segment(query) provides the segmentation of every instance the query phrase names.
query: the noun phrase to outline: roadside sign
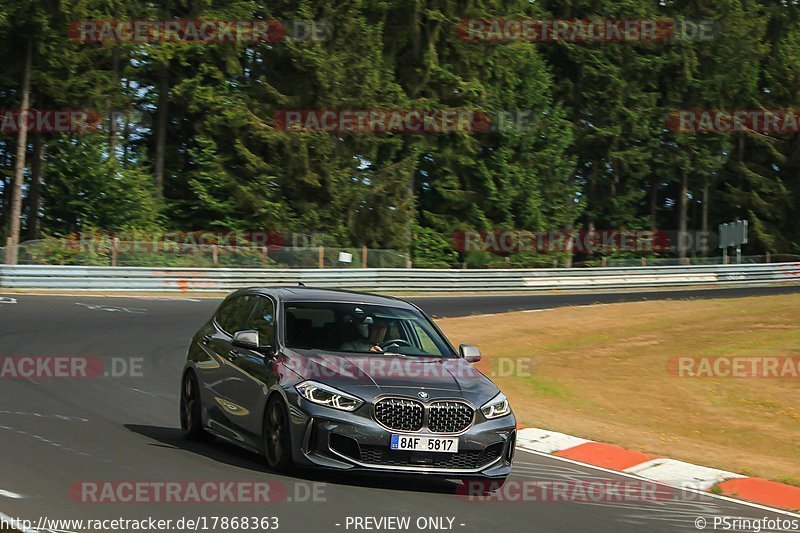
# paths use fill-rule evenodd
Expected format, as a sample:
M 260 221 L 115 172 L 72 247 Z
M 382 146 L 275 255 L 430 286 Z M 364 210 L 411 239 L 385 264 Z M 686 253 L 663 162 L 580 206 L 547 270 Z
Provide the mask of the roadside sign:
M 744 220 L 719 225 L 719 246 L 723 251 L 723 262 L 727 264 L 727 249 L 730 247 L 736 247 L 737 263 L 741 261 L 741 246 L 748 243 L 748 235 L 749 225 L 748 221 Z

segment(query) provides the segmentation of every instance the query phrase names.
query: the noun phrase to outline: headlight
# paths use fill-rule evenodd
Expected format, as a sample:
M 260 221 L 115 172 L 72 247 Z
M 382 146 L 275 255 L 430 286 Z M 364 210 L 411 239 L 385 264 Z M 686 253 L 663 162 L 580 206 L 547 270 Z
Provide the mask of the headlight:
M 511 410 L 508 400 L 503 393 L 500 393 L 484 405 L 481 409 L 482 412 L 487 419 L 495 419 L 510 414 Z
M 312 381 L 306 381 L 294 386 L 301 396 L 311 402 L 336 409 L 347 411 L 354 411 L 360 407 L 364 402 L 360 399 L 337 389 Z

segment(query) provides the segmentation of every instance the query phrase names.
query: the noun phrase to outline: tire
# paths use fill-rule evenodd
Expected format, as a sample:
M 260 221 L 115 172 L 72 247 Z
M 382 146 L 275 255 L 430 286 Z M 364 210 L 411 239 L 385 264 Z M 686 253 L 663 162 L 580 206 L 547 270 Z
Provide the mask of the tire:
M 201 405 L 199 384 L 197 378 L 193 372 L 189 371 L 185 375 L 182 382 L 180 400 L 180 412 L 181 430 L 184 438 L 190 441 L 201 442 L 208 442 L 213 440 L 213 436 L 206 432 L 202 423 Z
M 268 402 L 266 410 L 263 430 L 264 448 L 264 455 L 268 466 L 271 470 L 282 473 L 289 473 L 292 469 L 292 452 L 289 420 L 286 408 L 280 396 L 274 394 Z

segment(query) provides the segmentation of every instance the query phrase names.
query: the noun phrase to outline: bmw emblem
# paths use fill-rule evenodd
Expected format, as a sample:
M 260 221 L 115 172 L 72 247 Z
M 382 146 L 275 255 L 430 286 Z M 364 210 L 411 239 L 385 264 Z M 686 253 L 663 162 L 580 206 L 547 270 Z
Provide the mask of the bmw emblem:
M 426 392 L 422 391 L 418 393 L 418 396 L 419 398 L 424 400 L 429 398 L 429 394 Z

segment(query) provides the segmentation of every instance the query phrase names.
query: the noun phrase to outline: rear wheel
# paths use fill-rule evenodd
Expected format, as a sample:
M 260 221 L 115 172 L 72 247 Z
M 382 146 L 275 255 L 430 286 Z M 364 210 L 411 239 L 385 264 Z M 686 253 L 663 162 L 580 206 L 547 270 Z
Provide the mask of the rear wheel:
M 186 373 L 182 383 L 180 401 L 180 411 L 181 429 L 184 436 L 187 440 L 202 442 L 208 442 L 214 437 L 205 431 L 202 424 L 201 406 L 198 381 L 194 373 L 190 371 Z
M 270 469 L 279 472 L 289 472 L 292 467 L 292 458 L 291 439 L 288 415 L 284 403 L 279 396 L 275 395 L 269 400 L 265 415 L 264 432 L 264 445 L 266 461 Z

